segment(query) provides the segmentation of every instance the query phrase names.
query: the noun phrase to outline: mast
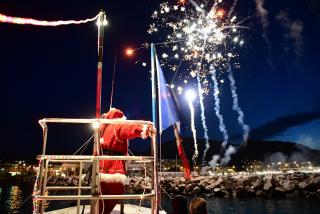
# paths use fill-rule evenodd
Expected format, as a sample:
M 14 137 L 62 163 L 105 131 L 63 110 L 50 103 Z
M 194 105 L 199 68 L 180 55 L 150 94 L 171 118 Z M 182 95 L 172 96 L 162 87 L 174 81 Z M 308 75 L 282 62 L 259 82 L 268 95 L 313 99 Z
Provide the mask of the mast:
M 157 87 L 158 84 L 159 86 L 159 76 L 157 68 L 156 69 L 157 64 L 157 60 L 156 56 L 155 47 L 154 43 L 151 43 L 151 62 L 152 90 L 152 121 L 155 127 L 159 132 L 160 139 L 160 143 L 159 148 L 160 146 L 159 159 L 159 168 L 161 173 L 161 131 L 162 133 L 161 126 L 161 115 L 158 115 L 158 113 L 160 114 L 161 113 L 160 106 L 160 94 L 158 94 L 158 103 L 159 105 L 157 107 L 157 89 L 159 90 Z M 158 142 L 158 137 L 157 140 Z M 159 120 L 159 124 L 158 122 Z
M 97 74 L 97 84 L 96 103 L 96 118 L 100 118 L 101 110 L 101 98 L 102 78 L 102 72 L 103 52 L 103 46 L 104 30 L 104 26 L 107 24 L 105 12 L 101 10 L 99 14 L 99 16 L 97 20 L 98 30 L 98 39 L 97 43 L 98 47 L 98 55 Z
M 157 100 L 156 89 L 156 82 L 155 65 L 155 54 L 154 45 L 155 44 L 151 43 L 151 67 L 152 85 L 152 120 L 154 124 L 155 127 L 158 128 L 157 125 L 157 113 L 156 104 Z
M 102 73 L 103 51 L 104 26 L 107 24 L 105 12 L 101 10 L 99 14 L 99 16 L 97 20 L 98 32 L 98 40 L 97 44 L 98 48 L 98 54 L 97 77 L 97 84 L 96 105 L 96 118 L 99 119 L 101 114 L 101 103 Z M 95 196 L 99 195 L 99 188 L 100 184 L 99 179 L 99 161 L 95 160 L 93 160 L 92 167 L 92 184 L 91 193 L 94 197 Z M 98 156 L 100 151 L 99 147 L 100 135 L 100 124 L 97 122 L 98 123 L 94 125 L 94 135 L 93 154 L 94 156 Z M 99 200 L 92 200 L 91 203 L 90 213 L 98 213 L 99 211 Z
M 158 120 L 157 115 L 157 105 L 156 107 L 157 99 L 157 94 L 156 85 L 157 87 L 156 80 L 156 75 L 155 70 L 156 72 L 155 65 L 156 65 L 155 60 L 155 50 L 154 45 L 155 44 L 151 43 L 151 77 L 152 85 L 151 83 L 152 91 L 152 121 L 155 127 L 158 128 L 157 124 Z M 158 157 L 157 156 L 158 154 L 157 149 L 158 145 L 157 142 L 157 138 L 155 135 L 153 138 L 154 143 L 155 147 L 152 147 L 152 155 L 155 157 L 154 166 L 155 171 L 154 172 L 152 181 L 154 182 L 158 180 L 158 174 L 157 161 L 156 161 Z M 159 211 L 158 208 L 161 198 L 159 184 L 158 182 L 152 184 L 155 186 L 157 190 L 155 199 L 153 199 L 151 207 L 152 207 L 153 213 L 154 214 L 158 214 Z

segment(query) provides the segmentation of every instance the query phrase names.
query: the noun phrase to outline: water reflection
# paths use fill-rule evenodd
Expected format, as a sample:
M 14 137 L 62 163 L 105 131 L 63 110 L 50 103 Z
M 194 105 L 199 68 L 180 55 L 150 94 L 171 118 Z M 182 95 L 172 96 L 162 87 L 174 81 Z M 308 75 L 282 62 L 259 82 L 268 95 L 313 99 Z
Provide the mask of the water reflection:
M 27 214 L 31 214 L 32 212 L 32 196 L 31 198 L 32 190 L 32 185 L 23 185 L 21 186 L 1 186 L 0 189 L 0 214 L 6 214 L 8 213 L 13 214 L 20 213 Z
M 205 198 L 207 201 L 208 213 L 221 214 L 241 214 L 254 213 L 277 214 L 286 214 L 297 213 L 318 214 L 320 209 L 319 199 L 311 199 L 301 198 L 297 199 L 277 198 L 263 198 L 259 199 L 255 198 L 241 198 L 237 199 L 231 198 Z M 32 187 L 22 186 L 23 187 L 13 186 L 2 186 L 0 189 L 0 214 L 14 213 L 32 214 L 32 199 L 28 198 L 32 192 Z M 75 206 L 75 204 L 70 204 L 63 201 L 58 201 L 55 203 L 51 202 L 49 210 L 63 208 L 61 207 Z M 171 210 L 171 199 L 163 195 L 161 204 L 163 209 L 170 212 Z M 141 204 L 150 208 L 150 200 L 143 200 Z M 134 200 L 130 201 L 126 201 L 126 203 L 132 203 L 139 204 L 139 200 Z M 188 197 L 188 203 L 189 201 L 194 197 Z
M 253 213 L 274 214 L 290 214 L 294 213 L 313 214 L 318 214 L 320 209 L 319 199 L 308 199 L 304 198 L 298 199 L 276 198 L 212 198 L 208 198 L 204 197 L 207 202 L 208 213 L 217 214 L 249 214 Z M 171 211 L 171 201 L 167 196 L 163 195 L 161 199 L 162 208 L 170 213 Z M 150 206 L 149 200 L 145 200 L 141 202 L 143 206 Z M 126 203 L 134 203 L 138 204 L 138 201 L 131 200 L 133 201 L 126 201 Z M 187 197 L 189 203 L 193 197 Z
M 264 206 L 267 213 L 270 214 L 275 212 L 275 208 L 274 201 L 268 200 L 265 201 L 265 206 Z
M 21 204 L 22 204 L 22 190 L 17 186 L 12 186 L 8 188 L 8 196 L 9 196 L 5 202 L 6 206 L 8 209 L 9 213 L 19 213 L 19 209 Z
M 299 199 L 277 198 L 263 198 L 259 199 L 255 198 L 242 198 L 238 199 L 226 198 L 206 198 L 207 200 L 208 213 L 223 214 L 240 214 L 255 213 L 278 214 L 304 213 L 314 214 L 319 213 L 320 206 L 319 199 L 303 198 Z

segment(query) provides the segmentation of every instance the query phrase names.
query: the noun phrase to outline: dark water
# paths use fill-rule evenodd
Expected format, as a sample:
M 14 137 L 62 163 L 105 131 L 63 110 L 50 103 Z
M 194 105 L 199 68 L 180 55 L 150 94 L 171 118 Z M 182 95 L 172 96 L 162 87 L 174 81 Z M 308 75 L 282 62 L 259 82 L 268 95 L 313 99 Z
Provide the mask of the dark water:
M 217 198 L 206 198 L 209 213 L 226 214 L 249 214 L 253 213 L 264 214 L 290 214 L 294 213 L 301 214 L 316 214 L 320 213 L 320 199 L 255 199 L 251 198 L 243 199 Z M 22 187 L 14 186 L 2 186 L 0 189 L 0 214 L 15 213 L 23 213 L 27 214 L 32 213 L 32 198 L 28 198 L 32 192 L 32 186 L 26 186 Z M 163 197 L 162 202 L 162 208 L 170 212 L 170 201 L 168 197 Z M 74 205 L 70 203 L 66 204 L 65 202 L 58 202 L 55 204 L 51 204 L 53 208 L 59 208 Z M 148 205 L 147 200 L 143 204 Z M 192 198 L 188 198 L 189 201 Z
M 15 213 L 32 213 L 32 197 L 29 196 L 32 194 L 33 188 L 32 186 L 19 187 L 17 186 L 0 186 L 0 214 Z

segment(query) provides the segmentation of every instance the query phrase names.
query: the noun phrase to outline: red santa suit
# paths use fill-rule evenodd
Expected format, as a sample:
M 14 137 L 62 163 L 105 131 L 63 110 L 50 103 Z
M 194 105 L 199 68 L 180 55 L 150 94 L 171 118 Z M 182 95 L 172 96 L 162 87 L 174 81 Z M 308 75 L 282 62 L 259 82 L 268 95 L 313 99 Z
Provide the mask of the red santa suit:
M 128 154 L 128 140 L 140 137 L 144 139 L 148 137 L 149 131 L 153 128 L 149 125 L 135 124 L 104 124 L 101 128 L 102 136 L 100 140 L 100 147 L 102 151 L 102 155 L 108 155 L 123 156 Z M 125 161 L 119 160 L 105 160 L 100 162 L 100 177 L 101 193 L 104 195 L 119 195 L 124 193 L 124 185 L 126 184 L 127 178 L 125 174 L 126 170 Z M 105 211 L 102 213 L 110 213 L 118 202 L 118 200 L 100 200 L 99 208 L 101 214 L 103 209 Z M 108 113 L 104 114 L 104 118 L 109 119 L 125 119 L 123 112 L 117 109 L 111 109 Z

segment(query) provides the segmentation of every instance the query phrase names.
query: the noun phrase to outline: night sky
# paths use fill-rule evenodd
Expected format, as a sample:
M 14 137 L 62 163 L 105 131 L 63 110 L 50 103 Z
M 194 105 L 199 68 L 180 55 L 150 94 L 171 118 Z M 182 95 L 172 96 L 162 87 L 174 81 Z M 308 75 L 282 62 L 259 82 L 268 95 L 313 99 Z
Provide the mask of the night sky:
M 268 12 L 268 25 L 265 32 L 256 13 L 255 0 L 239 0 L 236 9 L 236 14 L 243 17 L 254 15 L 244 24 L 250 28 L 242 33 L 246 44 L 241 48 L 238 60 L 241 67 L 235 71 L 235 76 L 241 108 L 245 115 L 245 121 L 251 128 L 250 136 L 254 139 L 291 141 L 303 144 L 320 150 L 320 41 L 320 2 L 316 0 L 265 0 L 265 8 Z M 97 28 L 94 22 L 85 24 L 54 27 L 46 27 L 0 23 L 1 119 L 1 154 L 22 154 L 34 155 L 40 152 L 42 136 L 38 120 L 45 117 L 90 118 L 95 117 L 96 79 L 97 51 Z M 147 49 L 142 49 L 129 58 L 123 53 L 127 47 L 135 48 L 146 42 L 160 42 L 164 35 L 151 36 L 146 32 L 152 20 L 150 16 L 154 10 L 158 8 L 161 1 L 153 0 L 119 1 L 114 0 L 96 1 L 71 0 L 65 1 L 10 1 L 0 1 L 0 13 L 12 16 L 27 17 L 43 20 L 76 20 L 94 17 L 101 9 L 105 9 L 109 23 L 105 30 L 102 104 L 104 112 L 109 109 L 112 75 L 115 59 L 117 57 L 113 106 L 123 110 L 128 119 L 140 119 L 151 120 L 151 91 L 149 53 Z M 66 127 L 75 138 L 74 142 L 67 137 L 67 143 L 62 139 L 65 131 L 60 131 L 61 126 L 52 125 L 49 129 L 49 149 L 62 151 L 66 148 L 72 150 L 82 145 L 91 134 L 90 127 Z M 229 134 L 233 140 L 242 133 L 237 123 L 237 115 L 232 109 L 232 100 L 229 86 L 225 84 L 221 88 L 221 108 Z M 222 140 L 222 136 L 218 129 L 218 121 L 214 113 L 214 101 L 212 94 L 204 97 L 210 139 Z M 203 138 L 203 131 L 201 125 L 199 103 L 195 102 L 198 138 Z M 190 119 L 187 103 L 182 97 L 180 103 L 184 111 L 184 117 Z M 54 143 L 50 138 L 51 134 L 57 136 Z M 270 42 L 269 46 L 264 36 L 264 31 Z M 146 67 L 141 66 L 141 62 L 148 62 Z M 230 5 L 231 0 L 223 0 Z M 161 53 L 160 45 L 156 50 Z

